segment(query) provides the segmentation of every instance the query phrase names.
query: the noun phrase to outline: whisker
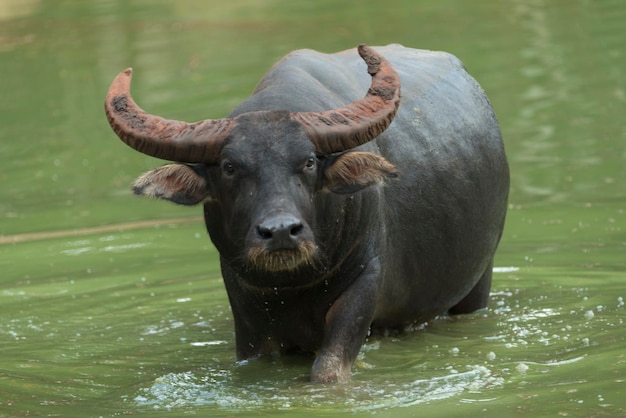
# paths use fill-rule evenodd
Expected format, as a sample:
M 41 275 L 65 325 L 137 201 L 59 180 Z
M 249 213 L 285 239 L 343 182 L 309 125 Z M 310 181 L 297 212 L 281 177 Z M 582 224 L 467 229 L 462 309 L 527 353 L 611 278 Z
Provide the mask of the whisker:
M 248 262 L 253 268 L 264 271 L 275 272 L 293 270 L 306 266 L 311 266 L 315 265 L 315 256 L 317 252 L 317 248 L 313 242 L 309 241 L 303 241 L 294 249 L 286 249 L 282 250 L 268 251 L 264 248 L 260 247 L 253 247 L 248 250 Z

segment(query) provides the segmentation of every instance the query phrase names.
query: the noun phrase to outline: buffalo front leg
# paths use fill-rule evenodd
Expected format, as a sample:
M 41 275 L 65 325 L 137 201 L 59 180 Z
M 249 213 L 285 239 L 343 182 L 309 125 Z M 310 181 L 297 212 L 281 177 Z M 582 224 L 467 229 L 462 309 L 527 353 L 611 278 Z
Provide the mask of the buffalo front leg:
M 334 382 L 346 382 L 350 380 L 351 368 L 369 331 L 376 305 L 377 291 L 377 283 L 380 273 L 378 259 L 374 259 L 364 270 L 357 281 L 353 284 L 335 301 L 327 312 L 325 320 L 325 333 L 322 345 L 312 367 L 311 378 L 313 382 L 329 383 Z

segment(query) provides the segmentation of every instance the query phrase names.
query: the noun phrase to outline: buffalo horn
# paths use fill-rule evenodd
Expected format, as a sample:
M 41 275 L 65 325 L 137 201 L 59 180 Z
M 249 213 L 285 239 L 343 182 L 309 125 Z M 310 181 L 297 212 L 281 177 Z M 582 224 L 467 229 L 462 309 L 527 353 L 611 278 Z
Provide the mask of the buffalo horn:
M 368 66 L 368 72 L 372 77 L 371 86 L 364 98 L 359 99 L 344 107 L 337 109 L 319 112 L 304 112 L 292 113 L 291 117 L 302 124 L 309 138 L 315 145 L 319 155 L 325 155 L 350 149 L 371 141 L 383 132 L 393 120 L 400 102 L 400 80 L 396 71 L 387 60 L 371 48 L 363 44 L 358 46 L 358 52 Z
M 129 68 L 119 73 L 112 83 L 107 94 L 105 104 L 106 115 L 110 125 L 117 135 L 127 144 L 138 151 L 151 156 L 171 161 L 177 161 L 191 163 L 212 163 L 217 161 L 224 140 L 235 123 L 233 119 L 204 120 L 194 123 L 170 120 L 148 114 L 137 105 L 132 98 L 130 92 L 132 69 Z

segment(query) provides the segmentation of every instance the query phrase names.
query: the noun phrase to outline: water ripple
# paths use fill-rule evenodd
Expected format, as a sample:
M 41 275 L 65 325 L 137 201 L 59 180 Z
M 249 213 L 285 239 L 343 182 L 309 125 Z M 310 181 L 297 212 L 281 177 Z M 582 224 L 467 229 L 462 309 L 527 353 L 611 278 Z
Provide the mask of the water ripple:
M 456 396 L 465 392 L 470 393 L 483 390 L 488 387 L 501 386 L 504 379 L 496 375 L 488 368 L 482 365 L 470 365 L 465 372 L 448 371 L 446 375 L 403 383 L 393 382 L 354 382 L 343 385 L 317 385 L 305 383 L 281 382 L 267 380 L 256 383 L 242 383 L 230 370 L 210 369 L 202 373 L 191 372 L 169 373 L 158 378 L 148 387 L 142 388 L 133 400 L 139 407 L 149 407 L 156 410 L 168 410 L 196 406 L 213 406 L 227 410 L 275 409 L 284 410 L 307 407 L 321 408 L 342 406 L 345 412 L 368 411 L 391 407 L 407 407 Z M 290 392 L 285 392 L 284 387 L 290 387 Z

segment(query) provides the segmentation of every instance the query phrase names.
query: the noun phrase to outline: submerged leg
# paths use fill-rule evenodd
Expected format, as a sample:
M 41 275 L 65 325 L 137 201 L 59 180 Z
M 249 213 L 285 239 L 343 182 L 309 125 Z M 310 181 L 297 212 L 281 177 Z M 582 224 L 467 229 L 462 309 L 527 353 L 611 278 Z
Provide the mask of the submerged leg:
M 493 260 L 487 268 L 480 279 L 471 291 L 456 305 L 449 309 L 449 314 L 461 314 L 470 313 L 486 307 L 488 303 L 492 278 Z

